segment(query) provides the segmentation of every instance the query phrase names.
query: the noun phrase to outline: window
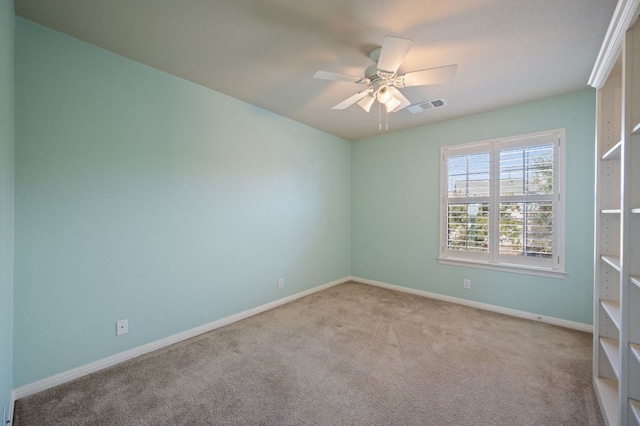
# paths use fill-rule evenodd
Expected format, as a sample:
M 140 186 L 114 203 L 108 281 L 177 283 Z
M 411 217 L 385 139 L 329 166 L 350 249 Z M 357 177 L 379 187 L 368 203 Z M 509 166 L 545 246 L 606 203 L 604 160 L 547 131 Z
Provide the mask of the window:
M 564 272 L 564 257 L 562 252 L 564 244 L 563 183 L 562 163 L 564 143 L 564 129 L 441 148 L 441 190 L 442 196 L 441 217 L 440 262 L 552 276 L 562 276 Z

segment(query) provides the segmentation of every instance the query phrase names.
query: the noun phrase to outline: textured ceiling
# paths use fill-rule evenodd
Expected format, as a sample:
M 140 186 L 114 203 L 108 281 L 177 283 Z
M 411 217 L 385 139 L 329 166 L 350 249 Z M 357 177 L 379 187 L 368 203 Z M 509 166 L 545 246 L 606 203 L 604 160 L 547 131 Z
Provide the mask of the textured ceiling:
M 404 110 L 389 114 L 389 132 L 588 88 L 587 81 L 616 4 L 615 0 L 351 0 L 185 0 L 15 0 L 16 13 L 21 16 L 116 53 L 335 135 L 351 140 L 378 134 L 378 109 L 374 106 L 369 114 L 354 105 L 345 110 L 331 110 L 332 106 L 360 90 L 356 84 L 313 79 L 316 70 L 359 75 L 371 64 L 367 53 L 381 45 L 385 34 L 411 39 L 415 42 L 398 73 L 458 63 L 457 77 L 452 84 L 405 88 L 401 91 L 413 104 L 443 97 L 449 106 L 416 114 Z

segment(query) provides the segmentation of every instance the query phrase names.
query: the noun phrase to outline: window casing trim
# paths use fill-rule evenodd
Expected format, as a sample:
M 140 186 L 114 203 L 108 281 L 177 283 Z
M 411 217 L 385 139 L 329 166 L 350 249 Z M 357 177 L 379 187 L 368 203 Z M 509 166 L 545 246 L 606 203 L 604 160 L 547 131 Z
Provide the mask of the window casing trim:
M 475 268 L 508 272 L 540 276 L 562 279 L 566 276 L 566 272 L 559 270 L 551 270 L 547 268 L 538 268 L 521 265 L 508 264 L 490 263 L 479 261 L 475 261 L 471 259 L 463 259 L 447 257 L 448 258 L 438 257 L 437 259 L 440 264 Z
M 438 263 L 546 276 L 561 278 L 565 276 L 564 248 L 565 200 L 564 152 L 565 138 L 565 128 L 545 131 L 456 145 L 441 147 L 441 177 L 440 235 Z M 500 203 L 535 202 L 536 200 L 553 202 L 552 230 L 552 257 L 546 258 L 500 254 L 498 241 L 499 211 Z M 500 195 L 500 151 L 516 148 L 541 145 L 554 143 L 553 159 L 553 193 L 548 195 Z M 485 203 L 489 201 L 489 249 L 487 253 L 452 249 L 448 248 L 448 209 L 450 203 Z M 490 197 L 466 196 L 449 197 L 448 186 L 448 158 L 456 156 L 476 154 L 490 152 Z

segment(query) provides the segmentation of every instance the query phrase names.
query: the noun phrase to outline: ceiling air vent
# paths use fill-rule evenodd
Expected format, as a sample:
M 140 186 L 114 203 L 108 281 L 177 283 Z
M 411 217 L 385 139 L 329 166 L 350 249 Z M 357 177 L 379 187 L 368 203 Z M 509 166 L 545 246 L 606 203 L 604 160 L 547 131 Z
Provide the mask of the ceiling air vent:
M 418 113 L 436 108 L 440 108 L 448 105 L 444 99 L 436 99 L 432 100 L 418 104 L 412 105 L 406 108 L 411 112 L 415 114 Z

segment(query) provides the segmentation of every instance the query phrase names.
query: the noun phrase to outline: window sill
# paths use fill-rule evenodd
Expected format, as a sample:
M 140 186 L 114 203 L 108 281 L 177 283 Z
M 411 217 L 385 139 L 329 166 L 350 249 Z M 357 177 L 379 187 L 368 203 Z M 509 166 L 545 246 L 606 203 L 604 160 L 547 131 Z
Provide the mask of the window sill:
M 443 258 L 439 256 L 438 261 L 441 264 L 476 268 L 500 271 L 547 277 L 560 279 L 564 279 L 566 273 L 565 271 L 545 269 L 538 268 L 521 265 L 496 264 L 463 259 Z

